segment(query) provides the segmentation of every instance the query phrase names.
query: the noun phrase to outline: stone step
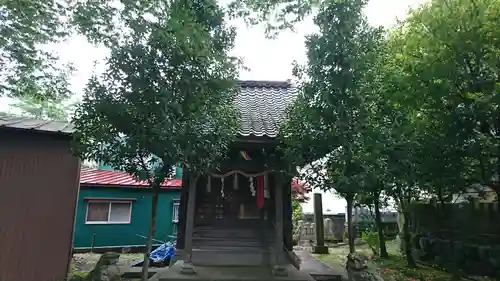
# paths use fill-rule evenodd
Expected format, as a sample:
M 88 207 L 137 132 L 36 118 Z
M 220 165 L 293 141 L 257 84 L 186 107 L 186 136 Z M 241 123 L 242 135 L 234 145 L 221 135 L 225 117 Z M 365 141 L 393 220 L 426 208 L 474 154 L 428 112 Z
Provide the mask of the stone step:
M 270 242 L 275 241 L 275 238 L 273 237 L 266 236 L 262 237 L 256 236 L 248 236 L 244 237 L 240 236 L 219 236 L 207 235 L 203 235 L 195 234 L 197 235 L 193 235 L 193 242 L 194 240 L 205 241 L 226 241 L 228 240 L 240 242 Z
M 256 239 L 265 238 L 271 238 L 275 236 L 268 234 L 271 232 L 264 232 L 260 233 L 256 231 L 250 230 L 213 230 L 204 230 L 196 229 L 192 232 L 194 237 L 205 237 L 224 238 L 228 238 L 232 239 L 237 238 L 252 238 Z
M 244 265 L 251 266 L 272 265 L 273 259 L 270 251 L 264 249 L 260 250 L 256 249 L 252 251 L 240 249 L 220 249 L 222 248 L 214 249 L 206 249 L 193 249 L 192 256 L 192 261 L 194 265 L 219 266 L 235 266 Z
M 122 279 L 129 280 L 129 279 L 136 280 L 141 278 L 142 274 L 142 266 L 138 267 L 132 267 L 122 266 L 118 268 L 120 269 Z M 163 268 L 157 267 L 149 267 L 148 272 L 148 276 L 151 277 L 163 270 Z
M 267 253 L 270 253 L 271 249 L 270 247 L 251 247 L 229 246 L 221 246 L 217 245 L 219 246 L 206 246 L 202 248 L 194 247 L 193 246 L 193 251 L 197 251 L 201 252 L 205 251 L 216 252 L 234 252 L 238 253 L 243 252 Z
M 154 281 L 184 281 L 188 280 L 205 281 L 211 281 L 215 280 L 220 281 L 313 281 L 314 279 L 309 275 L 301 273 L 292 266 L 286 266 L 287 276 L 273 276 L 271 266 L 195 266 L 196 274 L 192 275 L 181 275 L 182 261 L 177 262 L 169 268 L 159 273 L 149 280 Z
M 230 247 L 253 248 L 259 248 L 268 247 L 272 245 L 274 243 L 263 243 L 259 241 L 246 241 L 224 240 L 213 240 L 203 239 L 205 240 L 197 239 L 193 239 L 193 247 L 203 248 L 204 247 L 216 247 L 220 246 L 221 247 L 225 246 Z
M 311 274 L 311 276 L 315 279 L 313 280 L 322 281 L 343 281 L 343 279 L 341 275 L 333 275 L 315 274 Z

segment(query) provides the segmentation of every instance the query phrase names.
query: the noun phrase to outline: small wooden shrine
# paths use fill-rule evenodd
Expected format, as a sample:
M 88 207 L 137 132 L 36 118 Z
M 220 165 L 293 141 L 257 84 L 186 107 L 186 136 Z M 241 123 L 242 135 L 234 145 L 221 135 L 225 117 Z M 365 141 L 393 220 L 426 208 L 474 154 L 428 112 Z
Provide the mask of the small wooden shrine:
M 206 273 L 209 267 L 251 267 L 268 268 L 274 276 L 287 276 L 288 280 L 308 280 L 308 278 L 297 278 L 298 270 L 291 265 L 293 261 L 289 253 L 293 250 L 292 237 L 291 179 L 280 173 L 281 162 L 277 150 L 278 141 L 277 137 L 279 126 L 283 122 L 285 109 L 295 96 L 292 85 L 288 82 L 239 81 L 240 91 L 235 103 L 241 112 L 241 123 L 240 138 L 233 145 L 228 155 L 228 159 L 218 170 L 195 179 L 189 175 L 189 171 L 184 171 L 180 206 L 177 245 L 178 260 L 168 270 L 177 272 L 166 272 L 162 280 L 177 279 L 182 275 L 202 280 L 201 274 L 216 274 Z

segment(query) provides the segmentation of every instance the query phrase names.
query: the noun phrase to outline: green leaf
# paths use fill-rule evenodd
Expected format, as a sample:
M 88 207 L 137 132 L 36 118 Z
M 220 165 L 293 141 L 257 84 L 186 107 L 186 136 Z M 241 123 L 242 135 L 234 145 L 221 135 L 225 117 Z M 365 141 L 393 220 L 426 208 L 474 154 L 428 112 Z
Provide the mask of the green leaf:
M 239 61 L 227 54 L 234 44 L 235 31 L 226 25 L 223 12 L 213 0 L 196 1 L 178 0 L 165 7 L 165 15 L 154 24 L 136 22 L 135 31 L 123 37 L 111 47 L 111 54 L 107 61 L 108 69 L 102 76 L 92 78 L 87 85 L 83 102 L 78 108 L 73 120 L 76 128 L 75 150 L 82 158 L 102 161 L 120 170 L 126 171 L 141 179 L 147 180 L 155 187 L 172 174 L 174 165 L 186 168 L 192 175 L 200 174 L 216 168 L 227 152 L 229 145 L 236 139 L 239 122 L 238 114 L 232 102 L 236 93 L 235 82 L 238 72 Z

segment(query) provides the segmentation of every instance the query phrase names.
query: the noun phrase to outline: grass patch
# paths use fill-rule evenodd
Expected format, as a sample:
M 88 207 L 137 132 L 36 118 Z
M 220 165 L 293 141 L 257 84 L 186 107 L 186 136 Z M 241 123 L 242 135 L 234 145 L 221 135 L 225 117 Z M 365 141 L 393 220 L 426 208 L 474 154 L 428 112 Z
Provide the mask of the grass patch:
M 420 266 L 416 268 L 411 268 L 407 267 L 406 259 L 399 255 L 391 255 L 389 259 L 381 259 L 379 258 L 374 260 L 375 264 L 377 265 L 381 272 L 382 277 L 386 280 L 403 281 L 401 280 L 424 281 L 451 281 L 452 275 L 448 273 L 435 268 Z
M 406 259 L 399 253 L 395 241 L 388 241 L 387 244 L 388 252 L 390 256 L 389 259 L 374 258 L 373 261 L 374 265 L 380 270 L 381 275 L 385 281 L 458 281 L 457 279 L 453 280 L 453 276 L 449 273 L 436 268 L 424 266 L 419 266 L 416 268 L 410 268 L 406 266 Z M 345 266 L 348 252 L 348 246 L 340 246 L 342 247 L 330 248 L 329 250 L 329 254 L 324 255 L 312 254 L 314 256 L 328 265 L 336 266 L 340 265 Z M 356 251 L 365 255 L 372 256 L 372 252 L 367 245 L 356 246 Z M 472 279 L 461 279 L 466 280 L 489 281 L 493 279 L 481 277 L 475 277 Z

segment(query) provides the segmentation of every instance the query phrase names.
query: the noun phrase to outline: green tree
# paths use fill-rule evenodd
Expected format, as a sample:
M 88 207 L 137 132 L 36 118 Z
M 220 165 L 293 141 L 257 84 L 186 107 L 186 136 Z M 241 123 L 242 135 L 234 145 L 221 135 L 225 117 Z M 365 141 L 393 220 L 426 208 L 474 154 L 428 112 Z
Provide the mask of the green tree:
M 382 221 L 380 209 L 387 204 L 382 197 L 382 193 L 384 186 L 380 183 L 373 183 L 369 186 L 364 186 L 362 192 L 358 193 L 355 199 L 359 206 L 368 208 L 370 211 L 373 209 L 375 213 L 373 217 L 375 223 L 375 227 L 377 231 L 377 235 L 379 251 L 378 253 L 381 258 L 388 258 L 388 254 L 386 244 L 384 231 Z
M 285 149 L 294 162 L 300 165 L 308 164 L 305 180 L 326 190 L 334 189 L 348 201 L 348 220 L 350 253 L 354 252 L 354 236 L 352 224 L 352 210 L 355 194 L 360 191 L 363 172 L 362 163 L 355 152 L 359 147 L 360 136 L 365 129 L 364 121 L 366 117 L 363 96 L 361 92 L 363 81 L 367 76 L 371 62 L 380 37 L 380 30 L 372 28 L 368 25 L 361 11 L 366 1 L 324 1 L 319 8 L 319 12 L 314 21 L 319 28 L 319 33 L 308 36 L 306 41 L 308 64 L 302 67 L 296 66 L 295 73 L 301 78 L 298 97 L 289 112 L 289 120 L 283 128 Z
M 21 91 L 15 100 L 16 101 L 9 106 L 19 109 L 23 115 L 41 119 L 64 120 L 69 120 L 69 112 L 76 103 L 69 103 L 70 97 L 72 94 L 69 90 L 69 77 L 72 73 L 73 69 L 70 65 L 68 68 L 60 72 L 49 81 L 45 81 L 38 83 L 41 81 L 27 79 L 17 86 L 17 89 Z
M 137 31 L 160 16 L 164 15 L 169 2 L 161 0 L 143 0 L 134 2 L 125 0 L 115 1 L 99 0 L 95 1 L 45 0 L 22 0 L 20 1 L 2 1 L 0 7 L 0 96 L 6 96 L 16 98 L 26 98 L 43 102 L 68 98 L 71 94 L 67 86 L 68 72 L 72 71 L 71 66 L 62 64 L 56 54 L 50 48 L 76 34 L 85 35 L 89 41 L 96 44 L 103 44 L 109 47 L 118 43 L 120 38 L 131 30 Z
M 302 210 L 303 212 L 302 207 L 300 204 L 301 202 L 296 198 L 292 198 L 292 221 L 294 234 L 298 232 L 296 231 L 299 231 L 298 226 L 299 221 L 302 219 L 303 215 Z M 295 234 L 294 237 L 295 238 L 296 238 Z
M 411 200 L 419 197 L 422 190 L 437 197 L 441 205 L 450 200 L 452 195 L 462 193 L 470 184 L 478 183 L 498 189 L 498 165 L 499 161 L 498 122 L 498 81 L 499 25 L 497 20 L 500 10 L 500 1 L 487 0 L 464 1 L 460 0 L 434 0 L 412 11 L 409 17 L 392 31 L 389 37 L 391 51 L 388 65 L 392 66 L 388 81 L 390 100 L 406 113 L 398 134 L 406 139 L 397 153 L 392 153 L 392 159 L 406 159 L 392 171 L 397 181 L 392 191 L 404 213 Z M 409 257 L 409 244 L 405 249 Z
M 173 165 L 181 165 L 190 174 L 189 185 L 195 184 L 199 175 L 216 167 L 237 135 L 238 115 L 231 101 L 234 100 L 238 61 L 227 54 L 234 44 L 235 30 L 226 26 L 223 12 L 214 0 L 195 1 L 175 0 L 168 5 L 167 13 L 155 22 L 144 23 L 143 27 L 132 32 L 114 46 L 108 62 L 109 68 L 101 77 L 93 77 L 87 86 L 83 103 L 78 107 L 74 121 L 76 129 L 76 151 L 82 158 L 102 161 L 118 169 L 126 171 L 139 179 L 147 180 L 154 190 L 150 227 L 143 271 L 143 280 L 147 280 L 147 271 L 155 226 L 159 185 L 171 174 Z
M 491 187 L 500 196 L 499 165 L 500 161 L 499 122 L 500 112 L 498 108 L 500 99 L 498 82 L 500 74 L 499 65 L 500 40 L 498 38 L 500 25 L 496 19 L 500 16 L 500 0 L 479 0 L 471 1 L 449 0 L 435 0 L 426 5 L 409 19 L 407 25 L 416 30 L 410 36 L 410 40 L 423 39 L 421 52 L 427 52 L 428 56 L 419 55 L 414 65 L 416 69 L 422 69 L 423 65 L 432 61 L 429 74 L 420 78 L 421 83 L 434 90 L 427 93 L 424 97 L 433 102 L 433 110 L 429 115 L 443 122 L 443 133 L 450 139 L 456 139 L 456 147 L 462 150 L 457 152 L 470 168 L 467 179 L 471 183 L 478 183 Z M 412 45 L 405 50 L 411 54 L 418 54 Z
M 271 1 L 263 0 L 231 0 L 229 3 L 229 12 L 232 17 L 236 17 L 243 18 L 247 24 L 253 25 L 260 24 L 264 24 L 267 37 L 275 37 L 281 30 L 290 29 L 294 30 L 294 25 L 304 20 L 305 17 L 309 16 L 323 4 L 327 3 L 329 1 L 317 0 L 275 0 Z
M 67 107 L 62 103 L 66 101 L 59 100 L 47 99 L 47 98 L 40 100 L 33 96 L 25 96 L 18 99 L 15 103 L 11 104 L 12 107 L 17 108 L 21 110 L 23 115 L 25 115 L 39 119 L 44 119 L 59 120 L 63 121 L 68 119 L 68 114 Z
M 447 165 L 454 164 L 446 169 L 449 173 L 438 172 L 446 180 L 466 172 L 464 166 L 470 167 L 467 183 L 480 183 L 496 188 L 495 177 L 498 172 L 496 166 L 498 156 L 498 124 L 496 126 L 498 102 L 498 54 L 500 47 L 498 23 L 495 19 L 500 14 L 500 0 L 476 0 L 472 1 L 452 0 L 434 0 L 412 12 L 410 16 L 397 30 L 401 42 L 399 54 L 405 61 L 403 70 L 412 81 L 412 87 L 418 90 L 419 99 L 412 98 L 414 108 L 420 108 L 419 113 L 423 115 L 432 126 L 435 140 L 440 139 L 447 144 L 437 148 L 445 153 L 446 157 L 456 157 L 451 161 L 444 161 Z M 415 94 L 415 90 L 411 94 L 402 94 L 402 98 Z M 436 179 L 432 171 L 428 171 L 431 178 Z M 433 164 L 440 164 L 435 159 Z
M 373 167 L 371 175 L 375 175 L 372 181 L 374 185 L 366 190 L 376 193 L 383 187 L 386 194 L 394 198 L 399 215 L 400 223 L 401 248 L 404 252 L 409 266 L 414 268 L 416 264 L 411 253 L 411 237 L 408 220 L 411 202 L 420 196 L 420 187 L 418 183 L 420 174 L 418 169 L 420 161 L 418 153 L 423 149 L 418 140 L 419 134 L 418 125 L 420 121 L 413 107 L 409 106 L 406 100 L 398 98 L 401 91 L 412 91 L 409 82 L 404 72 L 400 72 L 399 58 L 392 53 L 393 47 L 392 41 L 387 43 L 376 64 L 377 82 L 373 84 L 375 91 L 369 91 L 376 94 L 376 104 L 370 114 L 371 135 L 366 135 L 362 142 L 366 145 L 374 142 L 370 150 L 374 152 L 372 160 L 377 159 Z
M 30 96 L 37 99 L 66 97 L 70 94 L 65 84 L 67 66 L 58 65 L 58 59 L 47 48 L 43 48 L 43 44 L 55 43 L 65 38 L 69 33 L 66 19 L 69 10 L 67 1 L 54 1 L 26 0 L 24 1 L 2 1 L 0 8 L 0 52 L 1 56 L 0 63 L 1 67 L 0 74 L 0 96 L 20 97 L 25 96 Z

